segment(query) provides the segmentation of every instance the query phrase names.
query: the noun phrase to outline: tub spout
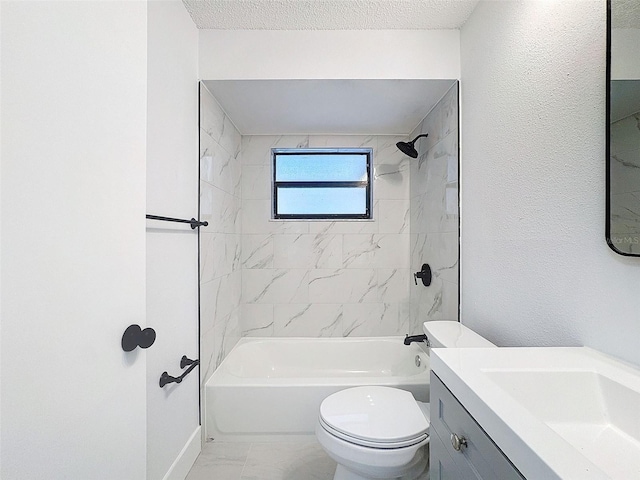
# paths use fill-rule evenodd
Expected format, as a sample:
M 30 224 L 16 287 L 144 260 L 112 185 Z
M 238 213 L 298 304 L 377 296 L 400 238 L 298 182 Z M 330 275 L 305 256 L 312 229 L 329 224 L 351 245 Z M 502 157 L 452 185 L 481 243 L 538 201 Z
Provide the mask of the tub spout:
M 416 335 L 410 336 L 407 334 L 404 340 L 404 345 L 409 345 L 413 342 L 427 342 L 428 345 L 428 340 L 426 335 L 424 334 L 420 335 Z

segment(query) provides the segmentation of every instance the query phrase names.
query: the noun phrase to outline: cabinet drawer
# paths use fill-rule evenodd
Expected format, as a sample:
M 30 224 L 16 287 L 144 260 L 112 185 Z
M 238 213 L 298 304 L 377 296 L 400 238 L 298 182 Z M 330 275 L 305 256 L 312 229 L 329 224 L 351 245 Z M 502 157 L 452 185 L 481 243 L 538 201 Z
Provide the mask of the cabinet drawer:
M 511 480 L 520 480 L 524 478 L 440 380 L 432 371 L 430 380 L 431 398 L 431 432 L 435 433 L 441 441 L 447 454 L 451 457 L 458 467 L 460 479 Z M 455 450 L 451 438 L 453 433 L 466 440 L 466 446 L 462 446 L 459 451 Z M 436 458 L 440 448 L 431 449 L 432 456 L 431 460 L 432 464 L 446 464 L 446 458 Z

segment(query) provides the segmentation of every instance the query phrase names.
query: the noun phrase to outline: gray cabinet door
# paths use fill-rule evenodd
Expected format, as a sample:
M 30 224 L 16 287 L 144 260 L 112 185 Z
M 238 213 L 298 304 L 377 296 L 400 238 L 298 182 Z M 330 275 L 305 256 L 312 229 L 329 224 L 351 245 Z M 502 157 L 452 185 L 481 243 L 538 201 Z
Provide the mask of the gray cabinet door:
M 524 478 L 484 431 L 434 373 L 431 372 L 431 426 L 430 430 L 431 438 L 431 467 L 434 474 L 433 478 L 456 478 L 462 480 L 475 480 L 479 479 L 492 480 L 520 480 Z M 465 445 L 456 450 L 452 438 L 454 434 L 464 441 Z M 457 477 L 450 476 L 448 471 L 455 472 Z M 452 461 L 455 465 L 455 470 L 451 465 Z
M 448 451 L 445 442 L 449 442 L 449 438 L 443 441 L 435 430 L 431 428 L 430 435 L 430 480 L 461 480 L 472 479 L 474 480 L 478 478 L 468 464 L 456 463 Z

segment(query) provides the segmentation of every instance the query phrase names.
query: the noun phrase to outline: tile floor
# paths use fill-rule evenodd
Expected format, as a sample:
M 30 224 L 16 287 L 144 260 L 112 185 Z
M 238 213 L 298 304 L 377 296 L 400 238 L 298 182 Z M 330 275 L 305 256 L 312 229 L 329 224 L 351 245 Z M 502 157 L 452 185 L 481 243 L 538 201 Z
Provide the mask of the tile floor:
M 324 451 L 312 435 L 308 440 L 251 443 L 245 442 L 207 442 L 188 475 L 186 480 L 332 480 L 336 464 Z M 427 472 L 418 480 L 429 480 Z

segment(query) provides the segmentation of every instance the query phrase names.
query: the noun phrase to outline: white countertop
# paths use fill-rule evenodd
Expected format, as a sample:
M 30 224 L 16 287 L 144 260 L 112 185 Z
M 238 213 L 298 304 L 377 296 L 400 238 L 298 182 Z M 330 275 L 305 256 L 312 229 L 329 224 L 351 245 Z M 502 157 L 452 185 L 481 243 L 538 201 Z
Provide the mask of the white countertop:
M 528 480 L 567 479 L 585 480 L 604 479 L 640 479 L 640 370 L 590 348 L 527 347 L 523 348 L 435 348 L 431 350 L 431 368 L 505 454 Z

